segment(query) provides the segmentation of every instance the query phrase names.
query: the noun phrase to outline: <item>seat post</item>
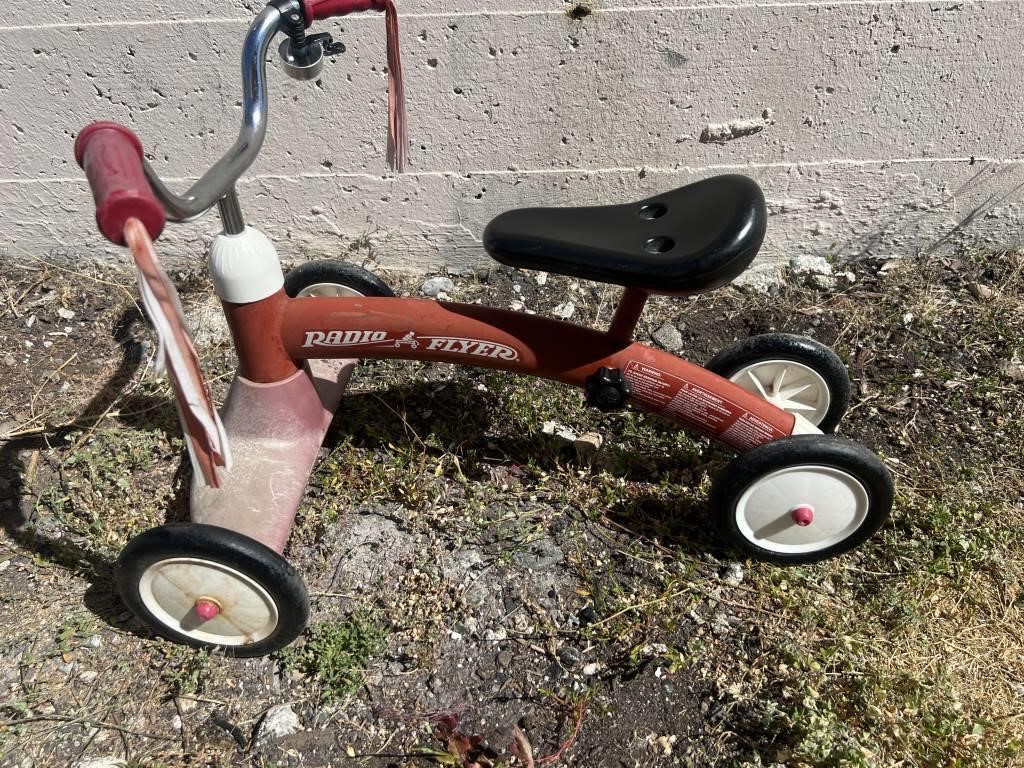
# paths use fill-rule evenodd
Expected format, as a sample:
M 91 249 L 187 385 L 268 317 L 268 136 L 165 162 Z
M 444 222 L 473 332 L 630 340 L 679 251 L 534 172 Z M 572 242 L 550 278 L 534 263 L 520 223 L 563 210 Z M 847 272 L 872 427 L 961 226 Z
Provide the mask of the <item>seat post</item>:
M 635 328 L 641 315 L 649 295 L 646 291 L 635 288 L 625 287 L 607 334 L 621 341 L 632 341 Z

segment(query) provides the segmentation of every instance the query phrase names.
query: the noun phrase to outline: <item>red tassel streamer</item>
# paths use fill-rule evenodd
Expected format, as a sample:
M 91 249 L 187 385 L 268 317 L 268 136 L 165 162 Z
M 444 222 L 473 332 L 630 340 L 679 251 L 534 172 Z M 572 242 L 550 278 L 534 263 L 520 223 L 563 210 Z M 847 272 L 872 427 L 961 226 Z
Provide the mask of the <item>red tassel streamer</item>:
M 391 168 L 401 173 L 406 169 L 408 158 L 408 137 L 406 125 L 406 109 L 399 44 L 398 12 L 393 0 L 303 0 L 302 5 L 307 27 L 318 20 L 371 10 L 384 12 L 386 19 L 389 107 L 388 163 Z
M 407 166 L 408 154 L 408 140 L 405 99 L 399 43 L 398 13 L 393 0 L 383 0 L 386 19 L 389 101 L 389 117 L 388 162 L 390 167 L 400 173 L 404 172 Z

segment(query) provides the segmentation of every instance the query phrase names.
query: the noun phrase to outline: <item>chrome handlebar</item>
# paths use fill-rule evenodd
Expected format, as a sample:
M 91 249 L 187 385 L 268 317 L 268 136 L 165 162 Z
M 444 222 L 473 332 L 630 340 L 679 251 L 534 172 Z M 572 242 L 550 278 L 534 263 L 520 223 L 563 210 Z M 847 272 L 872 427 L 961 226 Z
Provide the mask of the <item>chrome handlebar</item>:
M 165 209 L 170 220 L 179 222 L 192 220 L 204 214 L 226 195 L 255 160 L 264 142 L 267 128 L 267 109 L 268 105 L 266 71 L 267 56 L 273 39 L 283 26 L 283 3 L 266 6 L 250 26 L 242 51 L 243 105 L 243 121 L 237 140 L 228 152 L 209 169 L 184 195 L 179 196 L 169 190 L 148 162 L 144 164 L 145 175 L 154 193 Z M 299 8 L 298 2 L 293 2 L 295 9 Z

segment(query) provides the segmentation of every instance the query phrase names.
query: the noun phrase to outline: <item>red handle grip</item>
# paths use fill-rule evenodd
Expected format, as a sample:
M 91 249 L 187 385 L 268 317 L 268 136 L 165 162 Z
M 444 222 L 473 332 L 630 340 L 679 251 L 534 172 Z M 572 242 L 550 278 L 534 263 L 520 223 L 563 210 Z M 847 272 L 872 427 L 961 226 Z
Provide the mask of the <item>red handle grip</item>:
M 140 141 L 134 133 L 122 125 L 111 122 L 96 122 L 82 130 L 75 143 L 75 159 L 85 171 L 96 203 L 96 217 L 100 232 L 109 240 L 120 245 L 125 245 L 124 226 L 129 217 L 142 221 L 153 241 L 159 237 L 166 222 L 166 214 L 161 204 L 153 194 L 143 170 L 143 149 Z
M 386 3 L 382 0 L 302 0 L 303 11 L 307 28 L 315 21 L 348 14 L 373 10 L 382 12 L 386 11 Z

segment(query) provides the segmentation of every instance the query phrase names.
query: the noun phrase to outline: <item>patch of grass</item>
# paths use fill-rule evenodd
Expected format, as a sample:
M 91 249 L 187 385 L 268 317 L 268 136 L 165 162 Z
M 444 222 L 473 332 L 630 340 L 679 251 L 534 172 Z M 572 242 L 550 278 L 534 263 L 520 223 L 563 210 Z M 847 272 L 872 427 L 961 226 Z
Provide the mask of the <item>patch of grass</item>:
M 168 645 L 161 648 L 166 659 L 161 674 L 161 679 L 171 696 L 202 694 L 210 682 L 214 669 L 209 652 L 205 650 L 199 650 L 177 645 Z
M 163 521 L 176 490 L 166 485 L 166 467 L 180 462 L 181 440 L 164 432 L 113 426 L 100 431 L 80 447 L 65 456 L 51 483 L 39 493 L 36 510 L 37 515 L 55 517 L 71 531 L 85 538 L 98 549 L 118 551 L 134 533 Z
M 330 703 L 354 693 L 362 684 L 368 660 L 384 645 L 384 629 L 376 623 L 368 612 L 359 610 L 343 618 L 321 622 L 308 629 L 306 642 L 300 646 L 286 649 L 279 656 L 282 663 L 288 668 L 297 670 L 316 680 L 319 687 L 319 698 L 322 703 Z

